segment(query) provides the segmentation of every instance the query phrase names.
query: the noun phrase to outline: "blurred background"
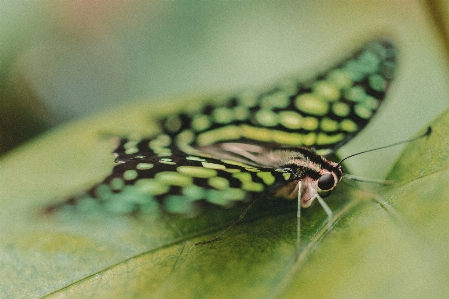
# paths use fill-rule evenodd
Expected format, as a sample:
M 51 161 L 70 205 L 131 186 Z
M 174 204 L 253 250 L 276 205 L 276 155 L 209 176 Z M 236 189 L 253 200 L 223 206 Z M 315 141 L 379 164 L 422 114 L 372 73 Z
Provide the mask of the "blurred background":
M 389 1 L 201 1 L 174 1 L 72 0 L 12 1 L 2 0 L 0 6 L 0 154 L 4 154 L 21 143 L 53 127 L 108 109 L 138 101 L 158 101 L 169 98 L 175 101 L 180 95 L 221 91 L 232 91 L 253 86 L 260 87 L 292 74 L 312 74 L 317 67 L 329 65 L 362 41 L 385 34 L 395 40 L 400 51 L 400 69 L 390 97 L 371 126 L 341 151 L 343 156 L 372 147 L 367 144 L 382 145 L 405 139 L 415 133 L 449 105 L 448 35 L 449 5 L 446 1 L 393 0 Z M 373 177 L 372 162 L 357 157 L 348 162 L 358 164 L 358 174 L 370 173 Z M 386 165 L 391 165 L 399 148 L 381 159 Z M 387 170 L 386 166 L 378 171 L 379 176 Z

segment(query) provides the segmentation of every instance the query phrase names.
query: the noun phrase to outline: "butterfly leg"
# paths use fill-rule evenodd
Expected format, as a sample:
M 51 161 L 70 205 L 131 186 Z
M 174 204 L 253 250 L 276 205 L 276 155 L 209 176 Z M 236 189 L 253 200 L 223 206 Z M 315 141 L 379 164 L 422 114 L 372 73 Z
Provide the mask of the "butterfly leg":
M 330 231 L 332 227 L 333 213 L 332 211 L 326 203 L 321 197 L 319 194 L 316 194 L 315 196 L 318 200 L 318 201 L 322 207 L 325 211 L 328 217 L 327 221 L 328 227 L 328 231 Z
M 298 184 L 298 198 L 297 217 L 297 238 L 296 242 L 297 252 L 299 255 L 300 241 L 300 226 L 301 208 L 301 195 L 302 181 L 299 181 Z

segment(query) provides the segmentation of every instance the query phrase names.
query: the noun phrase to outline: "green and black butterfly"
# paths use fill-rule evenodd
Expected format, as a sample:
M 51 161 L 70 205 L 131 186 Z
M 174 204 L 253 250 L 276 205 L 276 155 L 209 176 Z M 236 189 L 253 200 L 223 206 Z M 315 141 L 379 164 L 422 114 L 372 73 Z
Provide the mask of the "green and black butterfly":
M 327 212 L 331 213 L 320 194 L 325 195 L 334 189 L 343 176 L 340 164 L 328 160 L 323 156 L 332 153 L 363 129 L 378 109 L 394 76 L 397 52 L 389 41 L 376 41 L 370 43 L 336 66 L 308 81 L 287 80 L 262 93 L 247 92 L 206 104 L 160 120 L 160 134 L 147 139 L 122 138 L 114 152 L 117 164 L 103 182 L 63 203 L 49 207 L 48 212 L 68 204 L 75 206 L 82 201 L 93 201 L 106 210 L 117 213 L 128 214 L 159 210 L 173 214 L 194 215 L 206 204 L 228 207 L 239 201 L 252 200 L 263 195 L 296 199 L 302 208 L 308 207 L 317 198 Z

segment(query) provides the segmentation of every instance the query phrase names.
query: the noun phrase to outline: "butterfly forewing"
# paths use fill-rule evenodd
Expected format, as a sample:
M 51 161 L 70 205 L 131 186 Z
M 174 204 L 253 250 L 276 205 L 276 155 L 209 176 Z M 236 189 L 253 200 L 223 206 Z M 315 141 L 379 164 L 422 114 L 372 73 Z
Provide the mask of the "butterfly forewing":
M 306 146 L 319 150 L 323 154 L 333 151 L 349 140 L 365 126 L 379 107 L 393 78 L 396 64 L 396 51 L 390 42 L 372 42 L 349 58 L 325 72 L 306 82 L 300 82 L 288 79 L 267 91 L 259 93 L 247 92 L 231 97 L 226 101 L 221 101 L 217 106 L 211 103 L 199 108 L 160 120 L 164 133 L 174 138 L 180 147 L 187 144 L 193 147 L 203 147 L 225 142 L 255 143 L 260 145 L 275 144 L 291 146 Z
M 349 140 L 367 124 L 379 107 L 393 78 L 396 64 L 396 51 L 390 42 L 381 41 L 370 43 L 336 66 L 306 82 L 300 82 L 289 79 L 266 91 L 259 93 L 248 92 L 229 97 L 218 104 L 212 101 L 196 109 L 188 109 L 184 112 L 161 119 L 161 134 L 145 139 L 121 139 L 114 153 L 118 164 L 103 182 L 61 204 L 48 208 L 52 210 L 68 203 L 74 205 L 83 200 L 95 200 L 112 211 L 126 214 L 157 209 L 176 214 L 194 215 L 205 203 L 226 207 L 232 206 L 234 202 L 246 200 L 263 193 L 277 195 L 294 190 L 291 185 L 306 176 L 319 175 L 321 167 L 336 167 L 323 158 L 309 167 L 310 157 L 306 157 L 310 147 L 322 154 L 333 152 Z M 297 147 L 302 147 L 296 159 L 296 168 L 293 172 L 290 166 L 283 164 Z

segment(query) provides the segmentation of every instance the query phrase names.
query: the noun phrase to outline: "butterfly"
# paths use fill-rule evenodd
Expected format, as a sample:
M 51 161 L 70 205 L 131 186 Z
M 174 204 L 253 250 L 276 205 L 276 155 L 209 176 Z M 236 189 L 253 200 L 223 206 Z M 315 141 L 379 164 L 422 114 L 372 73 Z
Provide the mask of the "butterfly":
M 397 64 L 397 51 L 391 41 L 379 40 L 368 43 L 339 63 L 309 80 L 302 81 L 292 78 L 285 80 L 262 92 L 246 91 L 236 95 L 206 102 L 200 105 L 193 103 L 180 113 L 159 119 L 160 133 L 150 138 L 121 138 L 114 152 L 116 165 L 102 182 L 64 202 L 48 207 L 46 211 L 53 211 L 65 206 L 76 206 L 87 201 L 93 201 L 110 213 L 128 214 L 143 213 L 158 210 L 166 213 L 192 216 L 202 211 L 208 205 L 231 207 L 237 202 L 250 201 L 263 196 L 281 197 L 298 200 L 298 219 L 300 208 L 308 208 L 316 198 L 328 213 L 332 213 L 323 200 L 337 185 L 344 175 L 340 164 L 329 160 L 324 156 L 333 153 L 365 127 L 379 108 L 394 77 Z

